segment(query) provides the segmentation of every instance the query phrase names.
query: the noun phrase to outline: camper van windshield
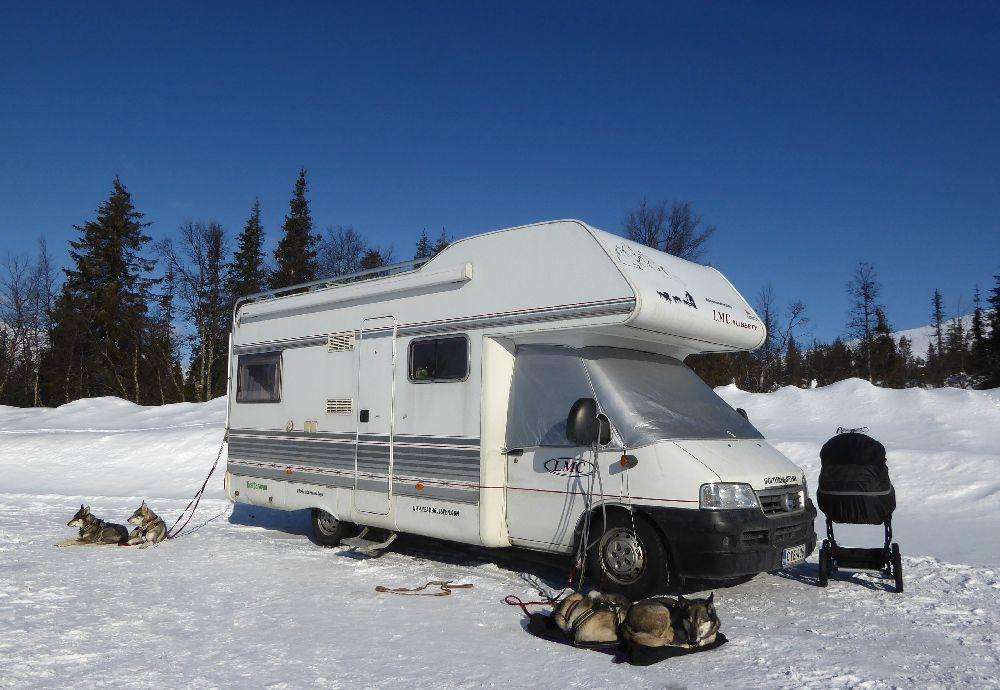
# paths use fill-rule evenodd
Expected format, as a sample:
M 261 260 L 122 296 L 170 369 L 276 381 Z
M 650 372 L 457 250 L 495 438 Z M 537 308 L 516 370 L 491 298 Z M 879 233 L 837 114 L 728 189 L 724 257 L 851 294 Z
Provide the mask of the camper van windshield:
M 759 439 L 763 436 L 745 419 L 724 401 L 690 369 L 676 358 L 615 348 L 590 347 L 577 351 L 583 356 L 598 402 L 614 424 L 628 447 L 637 447 L 662 440 L 695 439 Z

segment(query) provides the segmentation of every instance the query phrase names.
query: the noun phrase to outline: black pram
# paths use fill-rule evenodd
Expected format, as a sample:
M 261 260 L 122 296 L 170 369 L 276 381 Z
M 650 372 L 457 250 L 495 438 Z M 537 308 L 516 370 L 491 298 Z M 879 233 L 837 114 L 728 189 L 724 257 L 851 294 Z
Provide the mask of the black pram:
M 817 494 L 818 506 L 826 516 L 827 539 L 823 541 L 819 557 L 819 583 L 821 587 L 827 586 L 830 572 L 841 567 L 851 569 L 879 570 L 894 578 L 897 593 L 903 591 L 901 557 L 898 544 L 892 542 L 891 518 L 896 505 L 894 489 L 888 475 L 884 445 L 862 432 L 868 429 L 841 430 L 821 448 L 821 469 Z M 836 542 L 833 529 L 834 522 L 845 524 L 885 524 L 885 539 L 883 548 L 866 549 L 840 546 Z

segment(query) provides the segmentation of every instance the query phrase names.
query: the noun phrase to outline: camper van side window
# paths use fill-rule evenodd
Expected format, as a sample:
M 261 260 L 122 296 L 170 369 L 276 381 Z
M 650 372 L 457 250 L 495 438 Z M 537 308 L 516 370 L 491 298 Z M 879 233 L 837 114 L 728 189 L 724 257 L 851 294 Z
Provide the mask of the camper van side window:
M 281 353 L 262 353 L 262 354 L 239 355 L 238 363 L 236 400 L 240 403 L 248 402 L 261 403 L 280 402 L 281 396 Z
M 417 382 L 461 381 L 467 378 L 469 370 L 469 340 L 465 335 L 436 338 L 431 338 L 411 341 L 409 348 L 409 363 L 408 368 L 410 381 Z

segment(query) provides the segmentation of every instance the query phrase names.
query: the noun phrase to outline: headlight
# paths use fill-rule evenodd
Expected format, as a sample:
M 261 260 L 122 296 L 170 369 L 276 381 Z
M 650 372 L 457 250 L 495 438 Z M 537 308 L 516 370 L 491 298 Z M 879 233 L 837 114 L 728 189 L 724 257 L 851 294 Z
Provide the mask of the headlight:
M 702 485 L 700 489 L 700 509 L 719 510 L 755 508 L 759 506 L 756 494 L 749 484 L 729 483 L 711 483 Z

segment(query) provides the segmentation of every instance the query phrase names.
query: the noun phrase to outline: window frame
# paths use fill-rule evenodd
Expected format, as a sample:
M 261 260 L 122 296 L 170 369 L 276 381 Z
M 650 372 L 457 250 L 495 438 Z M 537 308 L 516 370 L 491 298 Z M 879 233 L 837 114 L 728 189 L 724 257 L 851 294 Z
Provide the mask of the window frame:
M 283 350 L 269 350 L 271 351 L 256 352 L 241 354 L 237 354 L 236 389 L 236 398 L 235 402 L 238 404 L 274 404 L 282 402 L 283 386 Z M 241 399 L 241 362 L 244 357 L 251 358 L 265 356 L 277 356 L 276 369 L 277 399 L 265 399 L 251 400 Z
M 407 378 L 410 383 L 420 384 L 439 383 L 461 383 L 467 381 L 471 374 L 471 339 L 467 333 L 458 333 L 414 338 L 409 341 L 407 349 Z M 413 378 L 413 358 L 414 348 L 417 344 L 430 341 L 438 341 L 448 339 L 464 339 L 466 343 L 465 372 L 463 378 L 439 378 L 417 379 Z

